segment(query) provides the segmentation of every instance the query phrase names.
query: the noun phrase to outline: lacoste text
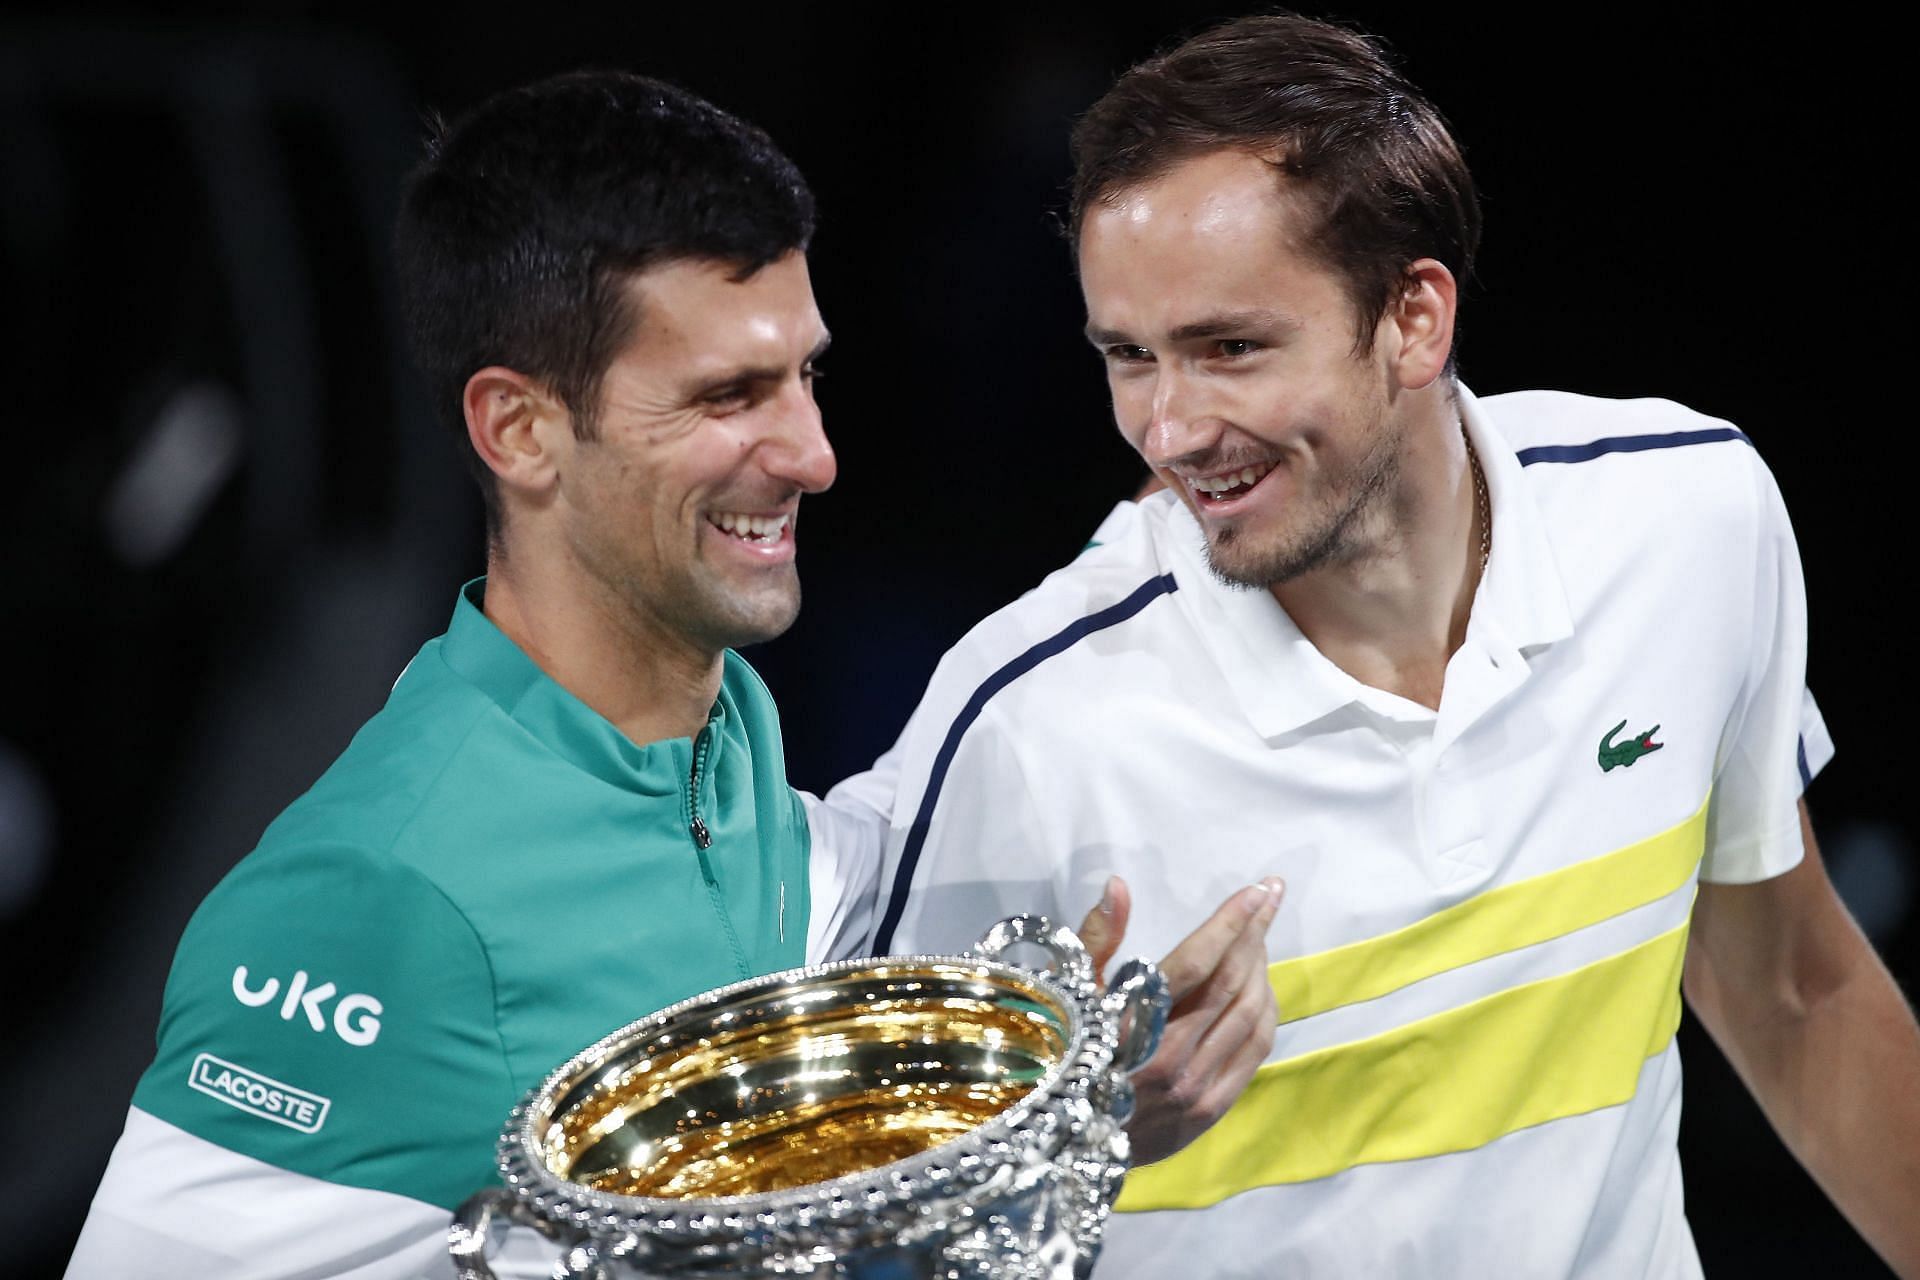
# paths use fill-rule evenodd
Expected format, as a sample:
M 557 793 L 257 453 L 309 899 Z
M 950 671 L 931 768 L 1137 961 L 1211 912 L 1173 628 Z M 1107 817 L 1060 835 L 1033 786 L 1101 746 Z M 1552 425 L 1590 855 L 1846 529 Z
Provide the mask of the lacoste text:
M 317 1132 L 323 1125 L 330 1103 L 329 1099 L 288 1085 L 206 1053 L 200 1053 L 192 1064 L 189 1081 L 190 1087 L 244 1111 L 306 1133 Z

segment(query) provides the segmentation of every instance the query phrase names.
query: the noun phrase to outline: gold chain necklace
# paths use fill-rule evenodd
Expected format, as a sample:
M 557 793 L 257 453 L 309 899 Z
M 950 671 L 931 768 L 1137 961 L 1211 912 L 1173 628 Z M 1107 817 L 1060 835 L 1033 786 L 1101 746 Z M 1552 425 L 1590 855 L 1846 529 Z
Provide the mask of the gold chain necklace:
M 1470 436 L 1466 432 L 1463 423 L 1462 432 L 1466 445 L 1475 488 L 1475 507 L 1480 526 L 1479 567 L 1483 576 L 1490 558 L 1491 530 L 1490 505 L 1485 476 Z

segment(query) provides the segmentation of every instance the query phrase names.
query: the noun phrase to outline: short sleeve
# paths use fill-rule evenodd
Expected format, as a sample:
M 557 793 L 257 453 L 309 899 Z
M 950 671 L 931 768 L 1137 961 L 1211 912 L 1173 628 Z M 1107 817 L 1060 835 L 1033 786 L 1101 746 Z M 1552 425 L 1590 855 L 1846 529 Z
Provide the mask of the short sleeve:
M 1752 462 L 1755 494 L 1751 566 L 1753 609 L 1745 675 L 1722 744 L 1708 819 L 1707 850 L 1700 878 L 1712 883 L 1749 883 L 1777 876 L 1797 865 L 1804 853 L 1797 803 L 1811 779 L 1833 754 L 1832 743 L 1806 684 L 1807 640 L 1806 597 L 1796 542 L 1777 483 L 1757 457 Z
M 389 1192 L 448 1208 L 494 1180 L 493 1144 L 516 1098 L 499 1039 L 489 958 L 463 915 L 422 874 L 389 858 L 347 847 L 264 848 L 243 862 L 203 903 L 183 937 L 168 981 L 155 1061 L 136 1090 L 136 1106 L 202 1139 L 277 1167 L 340 1184 Z

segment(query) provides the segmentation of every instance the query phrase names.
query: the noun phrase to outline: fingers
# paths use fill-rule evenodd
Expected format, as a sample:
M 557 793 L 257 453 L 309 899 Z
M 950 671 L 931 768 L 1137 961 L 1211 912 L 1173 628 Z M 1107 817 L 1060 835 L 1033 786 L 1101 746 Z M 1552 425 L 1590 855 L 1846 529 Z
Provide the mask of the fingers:
M 1109 876 L 1100 901 L 1085 917 L 1078 930 L 1079 936 L 1092 958 L 1096 975 L 1103 975 L 1124 936 L 1130 913 L 1130 892 L 1124 880 L 1117 876 Z
M 1184 1068 L 1196 1080 L 1209 1082 L 1211 1093 L 1223 1093 L 1229 1102 L 1238 1094 L 1270 1052 L 1277 1020 L 1277 1008 L 1263 963 L 1236 986 L 1222 1011 L 1201 1030 Z
M 1189 998 L 1219 1009 L 1231 1002 L 1235 995 L 1251 983 L 1267 990 L 1267 968 L 1266 933 L 1282 901 L 1284 886 L 1275 877 L 1262 882 L 1269 890 L 1269 898 L 1258 907 L 1239 935 L 1233 940 L 1213 970 Z
M 1271 1050 L 1278 1015 L 1267 972 L 1266 932 L 1279 906 L 1284 887 L 1276 877 L 1237 892 L 1211 918 L 1172 951 L 1161 967 L 1174 975 L 1176 998 L 1159 1047 L 1151 1061 L 1133 1079 L 1140 1107 L 1129 1127 L 1140 1160 L 1161 1159 L 1193 1141 L 1233 1105 Z
M 1267 973 L 1266 930 L 1278 908 L 1282 886 L 1273 879 L 1262 883 L 1269 891 L 1210 973 L 1173 1005 L 1160 1049 L 1147 1069 L 1185 1106 L 1199 1105 L 1202 1094 L 1223 1096 L 1230 1103 L 1270 1051 L 1278 1014 Z
M 1285 889 L 1281 879 L 1270 876 L 1231 895 L 1212 916 L 1172 950 L 1160 963 L 1176 1005 L 1202 986 L 1233 952 L 1237 942 L 1258 951 L 1259 963 L 1264 964 L 1264 935 Z M 1244 951 L 1237 961 L 1244 966 L 1252 952 Z
M 1201 1034 L 1198 1046 L 1163 1042 L 1150 1065 L 1133 1077 L 1139 1107 L 1128 1128 L 1136 1144 L 1136 1159 L 1146 1163 L 1171 1155 L 1212 1126 L 1235 1104 L 1266 1058 L 1272 1043 L 1276 1008 L 1263 980 L 1257 989 L 1250 985 L 1232 1005 Z M 1186 1031 L 1194 1020 L 1188 1017 Z

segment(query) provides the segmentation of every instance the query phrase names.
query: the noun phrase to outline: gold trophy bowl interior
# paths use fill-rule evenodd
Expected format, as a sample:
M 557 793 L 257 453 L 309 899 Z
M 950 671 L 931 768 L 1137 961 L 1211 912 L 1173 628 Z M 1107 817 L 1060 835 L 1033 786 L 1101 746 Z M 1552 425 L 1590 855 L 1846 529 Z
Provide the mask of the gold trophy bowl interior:
M 1005 965 L 945 960 L 877 960 L 812 981 L 750 991 L 659 1025 L 637 1024 L 630 1039 L 615 1038 L 565 1078 L 549 1084 L 535 1113 L 537 1155 L 553 1175 L 609 1194 L 657 1198 L 733 1197 L 792 1189 L 878 1168 L 963 1136 L 1024 1099 L 1062 1064 L 1079 1019 L 1059 997 Z

